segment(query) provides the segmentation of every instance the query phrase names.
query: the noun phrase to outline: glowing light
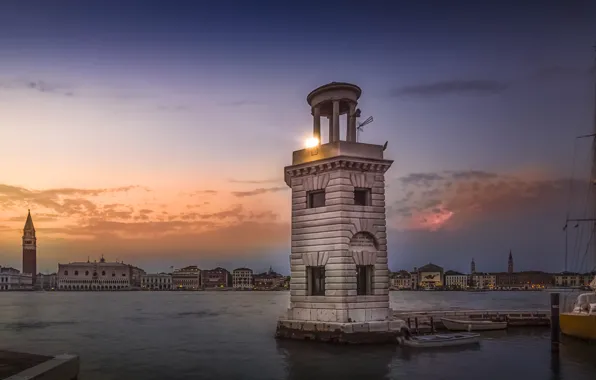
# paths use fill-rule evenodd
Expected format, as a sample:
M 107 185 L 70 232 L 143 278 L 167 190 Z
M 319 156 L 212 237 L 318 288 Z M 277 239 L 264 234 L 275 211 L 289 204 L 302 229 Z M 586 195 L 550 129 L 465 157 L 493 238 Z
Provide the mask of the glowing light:
M 319 140 L 316 138 L 315 137 L 311 137 L 311 138 L 306 139 L 305 144 L 306 148 L 313 148 L 319 145 Z

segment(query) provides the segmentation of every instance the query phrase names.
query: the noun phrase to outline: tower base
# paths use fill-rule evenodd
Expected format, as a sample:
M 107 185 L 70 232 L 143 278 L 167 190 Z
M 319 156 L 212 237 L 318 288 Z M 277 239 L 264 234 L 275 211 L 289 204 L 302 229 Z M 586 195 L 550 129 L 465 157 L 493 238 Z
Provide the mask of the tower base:
M 282 339 L 305 340 L 330 343 L 343 344 L 366 344 L 397 343 L 397 338 L 403 335 L 403 331 L 407 328 L 407 324 L 402 320 L 377 321 L 344 323 L 294 320 L 284 319 L 280 319 L 277 323 L 275 338 Z

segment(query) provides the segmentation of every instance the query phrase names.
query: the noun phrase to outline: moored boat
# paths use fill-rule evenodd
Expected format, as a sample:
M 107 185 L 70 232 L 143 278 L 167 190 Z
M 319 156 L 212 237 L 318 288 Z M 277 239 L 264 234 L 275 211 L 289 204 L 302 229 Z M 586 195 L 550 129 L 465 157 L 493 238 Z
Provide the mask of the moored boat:
M 591 340 L 596 341 L 596 293 L 585 293 L 578 296 L 573 309 L 571 312 L 564 312 L 560 314 L 560 326 L 562 334 L 569 336 L 586 340 Z M 591 285 L 596 289 L 596 276 Z
M 440 318 L 446 329 L 453 331 L 483 331 L 502 330 L 507 328 L 507 321 L 498 322 L 486 320 L 460 320 L 444 318 Z
M 480 343 L 480 335 L 471 333 L 461 333 L 457 334 L 441 334 L 420 336 L 401 338 L 399 343 L 407 347 L 422 348 L 431 348 L 448 347 L 465 345 L 476 344 Z

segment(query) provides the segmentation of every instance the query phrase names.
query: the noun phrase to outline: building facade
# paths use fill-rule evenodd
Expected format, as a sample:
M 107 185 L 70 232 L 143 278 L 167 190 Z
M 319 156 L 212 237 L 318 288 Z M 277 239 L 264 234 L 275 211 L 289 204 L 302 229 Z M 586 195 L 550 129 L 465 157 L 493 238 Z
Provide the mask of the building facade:
M 16 269 L 9 267 L 0 267 L 0 291 L 10 291 L 29 290 L 33 290 L 33 276 L 29 273 L 22 273 Z
M 417 269 L 418 277 L 418 287 L 425 289 L 434 289 L 443 287 L 444 283 L 443 274 L 444 273 L 443 268 L 434 264 L 430 263 Z
M 313 116 L 313 143 L 306 148 L 293 152 L 292 164 L 284 169 L 285 182 L 292 189 L 291 266 L 290 305 L 286 318 L 290 320 L 299 320 L 329 322 L 362 322 L 386 320 L 391 314 L 389 309 L 385 196 L 385 173 L 394 162 L 383 157 L 384 147 L 380 145 L 364 144 L 357 141 L 356 131 L 357 105 L 362 90 L 353 84 L 333 82 L 313 90 L 307 97 Z M 329 117 L 328 143 L 321 144 L 321 117 Z M 340 139 L 340 115 L 346 115 L 346 142 Z
M 27 274 L 31 274 L 32 280 L 35 283 L 35 277 L 37 273 L 36 258 L 36 234 L 31 215 L 30 210 L 29 210 L 25 225 L 23 230 L 22 243 L 22 273 Z
M 233 280 L 233 288 L 239 290 L 249 290 L 253 289 L 254 284 L 253 279 L 253 271 L 248 268 L 238 268 L 233 270 L 232 274 Z
M 391 275 L 390 282 L 390 289 L 405 290 L 412 289 L 412 276 L 408 271 L 402 270 Z
M 50 291 L 51 290 L 58 290 L 58 277 L 56 273 L 50 274 L 46 274 L 38 273 L 35 283 L 35 289 Z
M 271 290 L 283 288 L 285 280 L 284 276 L 280 274 L 275 272 L 270 268 L 269 271 L 255 275 L 254 276 L 254 286 L 255 290 Z
M 141 288 L 144 290 L 173 290 L 173 282 L 171 274 L 161 273 L 156 274 L 145 274 L 141 276 Z
M 217 268 L 205 271 L 205 275 L 204 284 L 205 288 L 224 288 L 232 286 L 233 282 L 232 276 L 229 271 L 221 267 L 217 267 Z
M 199 290 L 203 288 L 204 272 L 196 266 L 188 266 L 183 268 L 176 270 L 171 274 L 173 288 L 176 290 Z
M 58 290 L 93 290 L 98 291 L 121 290 L 129 290 L 133 288 L 132 280 L 133 266 L 119 262 L 108 262 L 102 257 L 99 261 L 76 262 L 65 264 L 59 264 L 57 274 L 58 278 L 57 282 Z
M 479 289 L 486 289 L 491 290 L 496 288 L 497 284 L 497 277 L 495 274 L 485 273 L 476 273 L 472 275 L 471 274 L 472 278 L 471 283 L 474 288 Z
M 470 281 L 470 276 L 468 275 L 453 271 L 447 271 L 444 276 L 445 280 L 445 286 L 450 289 L 456 290 L 463 289 L 468 289 Z

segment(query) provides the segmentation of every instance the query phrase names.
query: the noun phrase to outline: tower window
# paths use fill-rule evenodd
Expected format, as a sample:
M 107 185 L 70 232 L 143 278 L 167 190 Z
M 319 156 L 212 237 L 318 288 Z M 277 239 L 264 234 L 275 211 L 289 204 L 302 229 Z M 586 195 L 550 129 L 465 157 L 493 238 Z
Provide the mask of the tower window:
M 325 191 L 323 190 L 318 190 L 316 191 L 312 191 L 308 192 L 307 207 L 310 208 L 324 207 L 325 205 Z
M 369 206 L 371 202 L 370 201 L 370 189 L 364 188 L 356 188 L 354 191 L 354 204 L 356 205 L 365 206 Z
M 325 296 L 325 270 L 324 266 L 313 266 L 311 267 L 307 267 L 307 275 L 309 280 L 308 285 L 309 289 L 308 290 L 309 295 L 316 296 Z
M 373 266 L 369 265 L 356 265 L 357 275 L 357 295 L 368 295 L 372 294 L 372 276 Z

